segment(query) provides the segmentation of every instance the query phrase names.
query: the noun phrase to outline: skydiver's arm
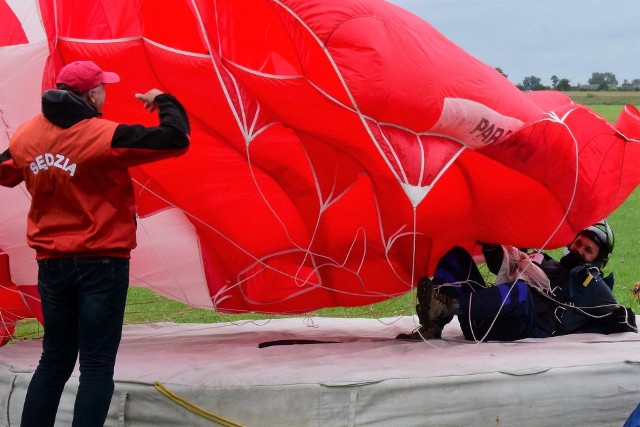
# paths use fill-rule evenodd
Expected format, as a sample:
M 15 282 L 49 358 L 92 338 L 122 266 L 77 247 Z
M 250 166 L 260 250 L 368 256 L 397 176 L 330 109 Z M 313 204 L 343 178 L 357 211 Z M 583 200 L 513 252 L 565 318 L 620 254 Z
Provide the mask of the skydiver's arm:
M 140 125 L 119 125 L 116 129 L 112 141 L 111 151 L 117 164 L 122 167 L 127 167 L 151 162 L 181 155 L 188 149 L 190 142 L 189 138 L 190 128 L 188 117 L 183 107 L 176 98 L 171 95 L 161 93 L 149 95 L 152 91 L 137 97 L 145 103 L 145 107 L 151 111 L 158 109 L 160 121 L 159 126 L 147 127 Z
M 607 314 L 597 317 L 593 322 L 600 327 L 605 334 L 625 332 L 638 332 L 636 321 L 636 316 L 632 309 L 621 305 L 617 305 L 612 307 L 611 307 Z
M 21 173 L 11 156 L 9 149 L 6 149 L 0 156 L 0 185 L 8 187 L 14 187 L 22 182 L 23 178 Z

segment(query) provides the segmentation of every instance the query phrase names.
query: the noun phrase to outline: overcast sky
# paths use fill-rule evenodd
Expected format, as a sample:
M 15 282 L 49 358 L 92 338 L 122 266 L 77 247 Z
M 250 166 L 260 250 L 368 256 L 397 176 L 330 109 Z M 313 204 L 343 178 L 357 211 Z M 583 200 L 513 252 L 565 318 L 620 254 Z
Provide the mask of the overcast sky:
M 587 84 L 593 72 L 613 72 L 620 85 L 625 80 L 640 78 L 640 0 L 537 0 L 533 1 L 513 0 L 388 0 L 426 20 L 448 38 L 473 56 L 494 67 L 500 67 L 513 83 L 521 83 L 525 77 L 532 75 L 541 78 L 542 84 L 551 85 L 550 77 L 568 78 L 572 85 Z

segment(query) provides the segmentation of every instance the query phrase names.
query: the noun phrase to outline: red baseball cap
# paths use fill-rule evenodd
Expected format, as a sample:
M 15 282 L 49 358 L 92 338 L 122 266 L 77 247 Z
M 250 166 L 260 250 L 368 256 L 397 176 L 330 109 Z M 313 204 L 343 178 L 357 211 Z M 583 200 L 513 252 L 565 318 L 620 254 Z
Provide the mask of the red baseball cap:
M 98 86 L 104 83 L 116 83 L 120 81 L 120 77 L 116 73 L 103 71 L 93 61 L 77 61 L 65 65 L 60 71 L 56 83 L 61 83 L 75 89 L 80 93 L 85 93 Z

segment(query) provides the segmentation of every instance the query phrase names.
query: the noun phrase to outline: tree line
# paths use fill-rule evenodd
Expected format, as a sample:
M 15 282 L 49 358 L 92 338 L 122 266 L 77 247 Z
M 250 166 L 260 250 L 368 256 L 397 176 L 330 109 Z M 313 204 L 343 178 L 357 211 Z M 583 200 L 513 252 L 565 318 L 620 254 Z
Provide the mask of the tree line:
M 530 91 L 552 89 L 562 91 L 589 90 L 590 91 L 615 90 L 620 91 L 640 91 L 640 77 L 629 81 L 626 78 L 620 86 L 614 73 L 610 72 L 593 72 L 591 76 L 588 80 L 588 85 L 583 85 L 579 84 L 576 86 L 571 85 L 570 79 L 564 78 L 559 78 L 554 74 L 550 79 L 553 85 L 549 86 L 542 85 L 541 78 L 534 76 L 525 77 L 521 83 L 515 84 L 518 88 L 524 91 Z M 495 69 L 500 72 L 505 78 L 508 77 L 499 66 Z

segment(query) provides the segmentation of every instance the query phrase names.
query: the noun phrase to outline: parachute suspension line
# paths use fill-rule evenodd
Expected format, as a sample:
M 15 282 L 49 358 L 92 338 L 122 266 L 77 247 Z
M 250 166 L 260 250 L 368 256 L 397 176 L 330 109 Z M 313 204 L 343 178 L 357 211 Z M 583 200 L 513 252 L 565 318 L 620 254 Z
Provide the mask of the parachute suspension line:
M 273 122 L 261 128 L 254 134 L 254 130 L 259 116 L 260 104 L 258 104 L 257 109 L 250 127 L 245 122 L 245 128 L 248 127 L 248 131 L 244 132 L 246 139 L 247 159 L 254 183 L 266 205 L 267 205 L 277 220 L 281 225 L 290 242 L 305 252 L 304 258 L 299 265 L 298 272 L 302 269 L 305 264 L 307 259 L 312 256 L 311 247 L 316 238 L 319 227 L 320 217 L 330 204 L 334 203 L 348 191 L 343 192 L 340 196 L 334 199 L 333 194 L 335 187 L 335 180 L 331 191 L 327 198 L 327 201 L 323 201 L 319 183 L 315 169 L 308 154 L 305 149 L 305 155 L 312 173 L 316 188 L 316 192 L 320 209 L 309 243 L 306 248 L 303 248 L 295 242 L 288 231 L 284 221 L 278 216 L 261 189 L 251 166 L 251 159 L 249 146 L 254 139 L 268 128 L 277 125 Z M 239 90 L 236 80 L 232 79 L 236 91 L 239 95 Z M 298 286 L 302 286 L 308 283 L 307 278 Z M 243 121 L 246 121 L 244 110 L 242 109 Z M 243 69 L 255 73 L 255 71 L 245 69 L 245 67 L 237 66 Z M 292 279 L 297 280 L 298 274 Z M 316 267 L 313 271 L 318 271 Z
M 242 120 L 242 126 L 239 127 L 245 138 L 247 144 L 266 128 L 276 125 L 276 121 L 264 126 L 254 134 L 261 109 L 261 104 L 256 101 L 256 110 L 253 116 L 253 119 L 250 125 L 249 125 L 245 109 L 241 109 Z M 226 63 L 236 68 L 244 71 L 250 74 L 256 75 L 273 79 L 297 79 L 301 76 L 287 77 L 277 76 L 256 71 L 235 63 L 229 60 L 225 60 Z M 240 88 L 237 81 L 233 75 L 229 75 L 230 78 L 235 89 L 236 95 L 239 100 L 241 99 Z
M 608 308 L 620 306 L 620 304 L 609 304 L 585 307 L 586 308 L 579 307 L 568 303 L 562 302 L 553 297 L 549 294 L 545 292 L 540 292 L 539 294 L 552 301 L 559 306 L 579 312 L 584 315 L 591 318 L 598 319 L 604 318 L 612 315 L 612 313 L 605 313 L 601 315 L 597 315 L 590 312 L 590 310 L 601 308 Z M 517 282 L 528 268 L 530 267 L 531 263 L 528 263 L 524 269 L 518 273 L 518 277 L 512 282 L 507 293 L 504 297 L 498 310 L 484 336 L 478 339 L 475 334 L 473 324 L 471 320 L 471 308 L 469 311 L 468 316 L 468 322 L 473 338 L 476 343 L 484 342 L 495 324 L 505 304 Z M 469 307 L 472 308 L 472 296 L 473 292 L 469 292 Z M 447 285 L 454 285 L 452 282 Z
M 3 127 L 4 127 L 7 140 L 8 141 L 11 139 L 9 133 L 9 125 L 5 119 L 4 111 L 0 107 L 0 120 L 2 121 Z
M 413 282 L 409 283 L 398 274 L 395 269 L 392 262 L 389 259 L 388 253 L 395 242 L 398 238 L 406 236 L 409 232 L 403 232 L 407 224 L 401 226 L 397 231 L 393 233 L 387 238 L 382 223 L 382 216 L 377 196 L 374 191 L 372 194 L 376 211 L 378 222 L 378 227 L 384 249 L 385 249 L 385 258 L 394 275 L 410 289 L 413 287 Z
M 555 111 L 552 111 L 547 113 L 553 120 L 559 122 L 564 123 L 568 116 L 575 111 L 577 111 L 574 109 L 570 109 L 561 117 L 559 117 Z
M 343 270 L 353 273 L 356 277 L 360 277 L 358 271 L 345 267 L 347 257 L 344 263 L 333 262 L 328 264 L 334 267 L 339 267 Z M 321 284 L 319 284 L 314 287 L 328 289 L 337 294 L 357 296 L 362 294 L 354 292 L 349 292 L 331 288 L 326 288 Z M 262 260 L 258 260 L 256 264 L 262 264 L 263 268 L 278 272 L 280 275 L 294 279 L 296 278 L 287 273 L 276 269 L 262 262 Z M 281 302 L 294 298 L 312 290 L 312 288 L 306 288 L 291 294 L 284 298 L 279 301 Z M 278 252 L 270 255 L 277 255 L 297 252 L 294 250 L 289 250 Z M 253 266 L 249 266 L 243 270 L 238 274 L 241 275 L 252 270 Z M 260 305 L 261 303 L 247 298 L 247 301 L 249 301 L 256 305 Z M 237 285 L 247 280 L 252 276 L 248 276 L 244 280 L 238 281 Z M 216 295 L 215 299 L 224 292 L 221 290 Z M 315 271 L 316 270 L 325 265 L 321 264 L 321 265 L 316 266 Z M 259 271 L 253 271 L 253 275 L 259 274 Z M 360 278 L 360 282 L 365 290 L 364 285 Z M 388 294 L 377 293 L 379 295 L 383 295 L 387 296 Z M 280 314 L 278 313 L 270 313 L 273 314 Z M 351 249 L 347 252 L 350 253 Z M 370 294 L 373 292 L 367 292 Z M 351 248 L 354 244 L 353 242 Z
M 545 249 L 551 240 L 556 234 L 562 225 L 565 222 L 574 202 L 576 196 L 579 176 L 579 153 L 577 140 L 570 127 L 567 126 L 564 121 L 573 110 L 569 110 L 561 119 L 553 112 L 549 114 L 550 119 L 543 119 L 543 120 L 548 120 L 560 123 L 564 126 L 574 143 L 575 153 L 575 172 L 572 192 L 570 200 L 563 216 L 555 228 L 550 234 L 547 240 L 545 241 L 540 249 Z
M 242 65 L 232 60 L 227 58 L 223 58 L 224 63 L 237 69 L 253 75 L 270 79 L 275 80 L 297 80 L 304 79 L 315 88 L 322 92 L 322 90 L 320 89 L 302 75 L 298 75 L 294 74 L 290 75 L 282 75 L 274 74 L 256 70 Z M 345 107 L 346 107 L 338 101 L 331 97 L 325 93 L 325 95 L 336 103 Z
M 235 77 L 230 75 L 231 82 L 232 82 L 236 97 L 238 99 L 238 103 L 240 111 L 240 117 L 242 124 L 241 128 L 246 139 L 250 133 L 248 129 L 247 118 L 247 108 L 240 102 L 242 98 L 240 88 L 237 81 Z M 260 112 L 259 103 L 257 103 L 256 113 L 254 116 L 254 120 Z
M 346 189 L 338 196 L 334 198 L 335 180 L 330 193 L 327 197 L 326 201 L 323 200 L 318 178 L 314 167 L 306 150 L 305 155 L 308 161 L 316 187 L 316 194 L 318 195 L 319 209 L 318 215 L 307 246 L 303 247 L 294 241 L 287 228 L 286 225 L 276 212 L 261 189 L 256 176 L 253 172 L 249 145 L 247 145 L 246 157 L 254 184 L 264 202 L 272 213 L 274 218 L 281 224 L 282 228 L 290 242 L 301 251 L 305 254 L 298 268 L 299 272 L 305 264 L 307 259 L 311 258 L 314 271 L 318 272 L 318 268 L 325 264 L 318 265 L 315 257 L 321 257 L 326 258 L 325 255 L 314 253 L 311 248 L 317 237 L 322 214 L 329 206 L 341 198 L 347 193 L 348 189 Z M 343 261 L 331 260 L 330 265 L 341 265 L 343 268 L 353 252 L 357 238 L 356 234 L 348 251 Z M 359 263 L 359 268 L 353 273 L 358 275 L 364 261 L 367 251 L 363 251 L 362 257 Z M 308 278 L 303 280 L 298 286 L 303 286 L 309 283 Z M 299 278 L 297 275 L 291 278 L 298 282 Z M 322 287 L 321 282 L 313 285 Z M 366 242 L 366 233 L 364 233 L 364 241 Z M 258 258 L 257 262 L 262 262 Z M 366 243 L 364 245 L 366 249 Z
M 171 268 L 170 272 L 170 276 L 174 284 L 175 283 L 183 297 L 183 301 L 188 301 L 185 290 L 180 280 Z M 137 221 L 138 226 L 144 231 L 146 235 L 150 237 L 151 235 L 144 221 Z M 164 263 L 165 259 L 155 245 L 151 245 L 156 256 L 166 265 L 169 263 Z M 141 282 L 144 282 L 148 284 L 147 282 L 138 277 L 130 275 Z M 138 183 L 142 189 L 146 189 L 149 191 L 146 186 L 139 182 Z
M 416 251 L 417 241 L 416 243 L 417 235 L 416 237 L 417 231 L 417 208 L 414 204 L 412 208 L 413 214 L 413 222 L 412 245 L 412 252 L 411 271 L 410 282 L 412 291 L 415 287 L 414 285 L 416 282 L 415 277 L 416 255 Z M 416 301 L 417 299 L 417 293 L 416 295 Z M 413 307 L 409 307 L 410 310 Z M 415 317 L 414 320 L 415 323 Z
M 183 297 L 182 301 L 188 301 L 187 295 L 178 276 L 174 273 L 173 269 L 169 269 L 169 273 L 172 281 L 175 283 Z M 165 266 L 170 264 L 165 262 L 165 259 L 155 245 L 151 245 L 156 256 L 162 261 Z M 141 227 L 147 236 L 151 236 L 146 225 L 143 221 L 137 221 L 138 227 Z M 142 281 L 140 278 L 133 276 L 138 280 Z
M 186 216 L 190 218 L 194 221 L 204 226 L 210 230 L 214 232 L 219 236 L 235 247 L 246 255 L 255 258 L 251 253 L 239 245 L 234 241 L 230 239 L 224 234 L 210 224 L 200 218 L 192 213 L 185 210 L 178 206 L 174 203 L 155 192 L 151 189 L 146 187 L 139 181 L 133 178 L 132 177 L 132 181 L 139 185 L 146 191 L 158 199 L 162 201 L 171 207 L 179 210 Z
M 316 91 L 334 104 L 338 106 L 355 114 L 359 113 L 352 107 L 345 104 L 339 100 L 332 96 L 323 89 L 317 85 L 312 81 L 305 78 L 308 84 L 313 87 Z M 373 118 L 367 116 L 363 116 L 373 121 Z
M 316 220 L 313 231 L 309 240 L 308 246 L 304 248 L 293 239 L 285 223 L 275 210 L 262 190 L 255 175 L 251 158 L 250 149 L 249 145 L 246 146 L 246 156 L 249 170 L 256 189 L 257 189 L 263 201 L 279 224 L 290 242 L 296 247 L 305 253 L 304 258 L 298 268 L 298 272 L 302 269 L 303 265 L 310 253 L 310 249 L 313 242 L 316 237 L 319 226 L 320 218 L 322 214 L 322 208 L 320 211 Z M 309 283 L 307 278 L 297 286 L 301 287 Z M 297 276 L 293 279 L 297 282 L 299 278 Z M 315 264 L 315 259 L 311 261 Z M 317 178 L 314 178 L 317 183 Z
M 191 402 L 169 390 L 164 384 L 159 381 L 154 381 L 154 388 L 166 397 L 191 412 L 205 419 L 226 427 L 243 427 L 241 425 L 221 417 Z
M 357 114 L 361 121 L 365 130 L 389 169 L 400 183 L 409 183 L 403 168 L 401 169 L 403 176 L 400 177 L 382 149 L 378 141 L 367 124 L 367 117 L 360 110 L 354 96 L 345 81 L 341 73 L 334 60 L 327 50 L 325 45 L 301 18 L 290 8 L 278 0 L 274 0 L 274 3 L 278 4 L 296 19 L 316 41 L 321 47 L 342 85 L 352 104 L 351 108 L 344 106 Z M 380 132 L 388 147 L 391 151 L 399 167 L 402 166 L 395 151 L 391 145 L 380 127 L 375 120 L 372 120 L 380 130 Z M 459 155 L 462 151 L 461 149 L 454 157 L 440 172 L 432 184 L 428 187 L 427 192 L 442 175 Z M 414 207 L 423 199 L 426 193 L 412 197 L 409 191 L 408 195 Z M 333 99 L 327 94 L 311 82 L 308 82 L 328 99 Z M 332 100 L 339 105 L 345 105 L 334 100 Z M 403 186 L 406 193 L 408 188 Z M 414 132 L 408 129 L 406 131 Z M 424 168 L 424 159 L 422 166 Z
M 211 62 L 220 86 L 222 90 L 232 113 L 235 119 L 239 129 L 241 129 L 246 140 L 247 139 L 246 128 L 242 126 L 243 122 L 240 118 L 236 109 L 231 99 L 231 95 L 223 81 L 221 71 L 219 66 L 216 62 L 213 54 L 211 54 Z M 210 44 L 208 35 L 198 6 L 195 0 L 192 0 L 191 3 L 197 17 L 200 30 L 203 39 L 209 52 L 212 53 L 213 50 Z M 228 74 L 229 78 L 234 81 L 234 85 L 237 91 L 237 86 L 235 83 L 235 79 L 229 72 Z M 219 45 L 218 53 L 220 60 L 222 60 L 221 49 Z M 237 92 L 236 93 L 240 105 L 241 98 Z M 217 6 L 216 8 L 216 14 L 217 12 Z
M 320 218 L 325 211 L 344 196 L 352 186 L 350 186 L 341 193 L 336 196 L 334 195 L 336 188 L 336 174 L 334 171 L 334 178 L 331 189 L 325 200 L 322 195 L 321 186 L 315 168 L 307 150 L 305 148 L 304 153 L 311 171 L 317 195 L 319 208 L 318 216 L 307 250 L 305 257 L 312 253 L 311 248 L 319 227 Z M 356 233 L 341 265 L 344 267 L 351 254 L 357 239 L 357 235 L 361 231 L 360 227 Z M 363 255 L 359 266 L 356 271 L 359 272 L 364 262 L 365 252 L 363 250 Z M 364 241 L 366 242 L 366 231 L 364 231 Z
M 5 319 L 5 317 L 3 313 L 4 310 L 0 310 L 0 321 L 1 329 L 7 332 L 8 337 L 11 338 L 13 337 L 15 328 L 15 322 L 12 326 L 9 322 L 9 319 Z
M 363 122 L 368 133 L 389 169 L 396 179 L 402 186 L 405 191 L 411 186 L 403 168 L 401 168 L 402 164 L 399 160 L 396 151 L 390 143 L 382 129 L 383 126 L 396 128 L 406 132 L 415 134 L 419 141 L 420 135 L 428 135 L 428 133 L 419 134 L 412 130 L 403 126 L 391 123 L 384 122 L 380 122 L 369 116 L 363 114 L 355 109 L 348 106 L 333 97 L 317 86 L 311 81 L 306 81 L 327 99 L 337 105 L 358 115 Z M 396 162 L 402 173 L 402 178 L 398 173 L 382 150 L 376 139 L 371 132 L 369 126 L 365 125 L 367 120 L 372 122 L 380 131 L 380 133 L 385 142 L 388 149 L 393 155 Z M 432 185 L 426 187 L 429 189 L 418 197 L 413 197 L 409 196 L 413 204 L 416 206 L 432 186 Z M 423 159 L 421 166 L 421 170 L 420 183 L 423 177 L 425 164 Z M 420 143 L 420 149 L 424 158 L 424 147 Z M 419 199 L 417 204 L 414 200 Z M 446 137 L 446 135 L 440 135 Z
M 489 334 L 493 328 L 500 314 L 518 281 L 523 276 L 527 269 L 532 266 L 532 262 L 528 262 L 525 268 L 518 272 L 517 276 L 510 284 L 508 292 L 504 296 L 498 309 L 490 325 L 484 335 L 479 339 L 476 336 L 474 329 L 473 323 L 471 318 L 472 306 L 472 296 L 473 292 L 469 293 L 469 301 L 468 305 L 469 309 L 468 318 L 468 324 L 472 334 L 473 340 L 477 343 L 485 342 Z M 507 258 L 507 253 L 503 255 Z
M 432 187 L 441 179 L 444 174 L 453 164 L 457 159 L 464 151 L 468 149 L 468 147 L 466 146 L 461 146 L 460 148 L 442 168 L 439 173 L 435 177 L 430 185 Z
M 563 217 L 549 236 L 540 249 L 544 249 L 556 234 L 566 219 L 575 199 L 577 191 L 579 172 L 579 162 L 578 143 L 572 131 L 565 123 L 566 118 L 575 110 L 570 110 L 560 119 L 554 111 L 546 114 L 550 117 L 540 121 L 551 121 L 561 123 L 569 133 L 574 143 L 575 151 L 575 173 L 573 187 L 571 197 L 567 208 L 564 213 Z M 511 284 L 507 293 L 503 299 L 501 304 L 490 325 L 483 337 L 478 341 L 473 330 L 473 325 L 470 316 L 471 310 L 469 310 L 469 323 L 474 339 L 478 342 L 484 342 L 495 324 L 506 302 L 517 282 L 523 276 L 526 271 L 533 264 L 529 263 L 519 272 L 517 276 Z M 561 303 L 552 298 L 545 293 L 541 293 L 546 297 L 563 306 L 567 306 L 567 304 Z M 469 298 L 469 307 L 471 307 L 471 292 Z M 582 311 L 579 308 L 571 306 Z M 590 315 L 585 312 L 584 315 Z
M 256 113 L 250 129 L 245 134 L 245 146 L 247 147 L 261 134 L 270 128 L 277 125 L 277 122 L 272 122 L 262 126 L 262 127 L 254 132 L 254 129 L 258 118 Z
M 396 178 L 402 182 L 409 184 L 408 178 L 400 160 L 393 146 L 388 139 L 380 125 L 376 123 L 376 127 L 378 128 L 383 140 L 385 143 L 387 148 L 392 154 L 394 160 L 398 166 L 398 170 L 399 169 L 402 176 L 398 177 L 396 173 Z M 424 154 L 422 157 L 422 166 L 424 166 Z M 395 172 L 395 168 L 393 168 Z
M 474 291 L 468 293 L 469 300 L 468 305 L 470 309 L 468 313 L 468 323 L 473 337 L 473 341 L 477 344 L 485 341 L 497 319 L 503 307 L 515 284 L 514 282 L 504 298 L 498 311 L 486 333 L 482 338 L 478 339 L 475 334 L 471 317 L 472 307 L 472 298 Z M 460 287 L 466 284 L 474 285 L 483 288 L 487 288 L 491 286 L 484 283 L 480 283 L 471 279 L 471 273 L 473 266 L 470 264 L 466 279 L 460 281 L 444 283 L 437 286 L 437 289 L 444 287 Z
M 51 48 L 51 52 L 56 51 L 57 51 L 58 46 L 59 34 L 59 30 L 58 9 L 58 1 L 54 0 L 53 3 L 54 22 L 55 28 L 54 45 L 52 49 Z M 37 3 L 38 4 L 38 8 L 40 11 L 40 6 L 38 1 Z
M 167 205 L 180 210 L 184 215 L 214 232 L 246 255 L 254 259 L 256 262 L 261 263 L 267 268 L 276 271 L 273 267 L 265 265 L 262 260 L 242 247 L 215 228 L 195 215 L 179 207 L 170 201 L 164 198 L 152 190 L 147 188 L 137 180 L 133 179 L 133 181 L 150 193 L 167 204 Z M 216 302 L 224 299 L 227 297 L 220 297 L 224 290 L 223 289 L 217 293 L 212 302 L 215 309 Z M 341 293 L 347 295 L 360 295 L 353 292 L 343 292 L 333 289 L 332 290 L 337 293 Z M 345 265 L 336 261 L 332 260 L 331 265 Z M 291 250 L 277 253 L 275 254 L 286 253 L 291 253 L 295 251 Z M 285 272 L 278 271 L 281 274 L 292 277 Z M 292 298 L 300 294 L 292 294 L 288 299 Z M 317 256 L 321 256 L 325 257 L 327 256 L 315 254 Z M 240 282 L 233 286 L 238 286 Z M 301 292 L 306 292 L 309 290 L 304 290 Z M 279 313 L 271 313 L 275 315 Z
M 418 180 L 418 184 L 421 184 L 423 182 L 426 166 L 425 149 L 420 135 L 416 134 L 416 141 L 420 149 L 422 161 L 421 160 L 420 172 Z M 415 210 L 415 205 L 414 207 L 414 212 Z
M 460 287 L 466 284 L 474 285 L 480 288 L 487 288 L 491 286 L 484 283 L 480 283 L 476 281 L 471 279 L 471 273 L 473 266 L 470 266 L 467 274 L 466 279 L 454 282 L 449 282 L 437 285 L 435 289 L 439 289 L 445 287 Z M 475 337 L 475 333 L 473 331 L 473 325 L 471 321 L 471 309 L 468 314 L 468 319 L 471 330 L 473 336 L 473 340 L 475 344 L 479 344 L 486 339 L 486 335 L 479 340 Z M 420 335 L 423 341 L 429 345 L 434 348 L 441 348 L 432 342 L 423 337 L 420 333 L 419 329 L 419 325 L 416 325 L 415 331 Z M 475 291 L 473 292 L 469 292 L 469 307 L 471 307 L 472 299 L 472 295 Z M 489 332 L 493 326 L 493 322 L 488 330 Z M 442 338 L 442 339 L 446 341 L 446 338 Z M 415 323 L 415 316 L 414 321 Z
M 479 340 L 476 337 L 475 333 L 473 329 L 473 325 L 471 317 L 472 305 L 472 300 L 473 292 L 469 292 L 469 308 L 468 319 L 474 342 L 479 343 L 485 340 L 486 336 Z M 467 277 L 466 281 L 467 283 L 471 282 L 476 283 L 475 281 L 471 281 L 471 270 L 472 266 L 471 265 L 467 273 Z M 494 323 L 498 316 L 498 315 L 502 308 L 502 306 L 498 309 L 498 313 L 495 317 L 491 325 L 488 329 L 489 332 L 492 328 Z M 482 286 L 486 288 L 486 284 Z
M 570 110 L 561 118 L 554 112 L 547 113 L 549 117 L 548 119 L 543 119 L 540 121 L 550 121 L 560 123 L 563 125 L 571 137 L 575 150 L 576 168 L 576 172 L 573 178 L 573 189 L 571 192 L 571 198 L 567 207 L 563 215 L 555 229 L 549 234 L 549 238 L 543 243 L 541 249 L 545 249 L 553 237 L 564 223 L 568 216 L 576 196 L 578 189 L 578 177 L 580 173 L 579 169 L 580 165 L 580 160 L 578 156 L 578 142 L 570 127 L 567 126 L 564 121 L 573 110 Z
M 609 308 L 621 306 L 619 303 L 611 304 L 598 305 L 585 307 L 576 306 L 572 304 L 560 301 L 552 297 L 553 293 L 550 294 L 546 293 L 539 293 L 544 297 L 552 301 L 559 306 L 579 312 L 585 316 L 596 319 L 601 319 L 612 315 L 612 313 L 605 313 L 601 315 L 597 315 L 590 312 L 589 310 L 593 309 L 604 308 Z
M 222 36 L 220 32 L 220 26 L 216 25 L 217 38 L 218 44 L 216 52 L 217 52 L 219 57 L 221 57 L 222 48 L 221 39 L 222 41 Z M 215 20 L 214 22 L 220 22 L 218 10 L 218 0 L 213 0 Z M 201 28 L 204 28 L 204 24 L 203 24 L 199 10 L 196 8 L 196 12 L 198 15 L 198 21 Z M 192 4 L 196 4 L 194 0 L 192 0 Z
M 523 276 L 526 271 L 532 264 L 528 263 L 523 270 L 519 271 L 517 276 L 511 284 L 507 293 L 503 299 L 499 308 L 484 336 L 478 341 L 474 331 L 470 316 L 471 309 L 469 313 L 469 323 L 475 342 L 481 342 L 485 341 L 488 335 L 495 324 L 506 302 L 518 280 Z M 578 168 L 579 164 L 577 142 L 570 129 L 566 127 L 570 133 L 576 149 L 576 174 L 574 178 L 574 186 L 572 192 L 572 196 L 568 207 L 564 214 L 564 216 L 558 224 L 555 230 L 552 231 L 548 239 L 543 243 L 542 248 L 545 248 L 564 222 L 571 208 L 577 190 L 578 174 Z M 555 113 L 550 113 L 550 119 L 564 124 L 565 115 L 562 119 L 559 119 Z M 471 307 L 471 292 L 469 298 L 469 307 Z
M 258 120 L 261 110 L 261 105 L 257 103 L 255 114 L 254 112 L 253 118 L 250 125 L 247 126 L 248 134 L 253 136 L 251 140 L 255 139 L 255 135 L 256 136 L 260 134 L 267 129 L 275 125 L 275 123 L 269 123 L 266 127 L 260 128 L 257 132 L 253 137 Z M 243 116 L 245 115 L 243 109 Z M 235 81 L 234 79 L 234 83 L 235 85 Z
M 469 148 L 465 146 L 461 146 L 460 148 L 442 168 L 431 182 L 430 184 L 423 186 L 414 186 L 407 184 L 402 184 L 402 186 L 411 203 L 415 206 L 419 205 L 424 199 L 430 191 L 437 183 L 453 164 L 457 158 L 461 155 L 464 150 Z
M 375 137 L 372 133 L 370 128 L 366 122 L 366 117 L 361 111 L 354 97 L 338 67 L 335 61 L 329 52 L 325 44 L 297 14 L 292 9 L 285 5 L 279 0 L 274 0 L 273 2 L 279 5 L 298 21 L 301 26 L 305 28 L 321 48 L 334 71 L 336 76 L 340 82 L 352 105 L 352 109 L 356 115 L 357 114 L 361 121 L 365 130 L 384 161 L 399 182 L 402 182 L 398 175 L 381 148 L 380 145 Z
M 412 253 L 411 274 L 411 284 L 415 283 L 415 271 L 416 259 L 417 237 L 417 209 L 414 205 L 412 209 L 413 213 L 413 221 L 412 244 Z
M 246 255 L 252 258 L 257 261 L 260 261 L 257 257 L 241 246 L 234 241 L 230 239 L 224 234 L 210 224 L 203 220 L 197 216 L 181 208 L 167 199 L 158 194 L 152 190 L 146 187 L 139 181 L 133 178 L 132 177 L 132 181 L 139 185 L 152 195 L 166 204 L 171 207 L 179 210 L 186 216 L 196 222 L 202 225 L 208 229 L 214 232 L 230 244 Z
M 474 329 L 473 322 L 471 321 L 472 301 L 472 297 L 473 293 L 469 293 L 469 307 L 470 307 L 468 315 L 469 317 L 469 326 L 473 336 L 474 341 L 478 343 L 486 341 L 488 335 L 493 328 L 508 298 L 509 298 L 514 287 L 517 282 L 517 280 L 510 285 L 507 294 L 503 298 L 501 304 L 492 320 L 490 325 L 485 333 L 479 341 L 477 338 Z

